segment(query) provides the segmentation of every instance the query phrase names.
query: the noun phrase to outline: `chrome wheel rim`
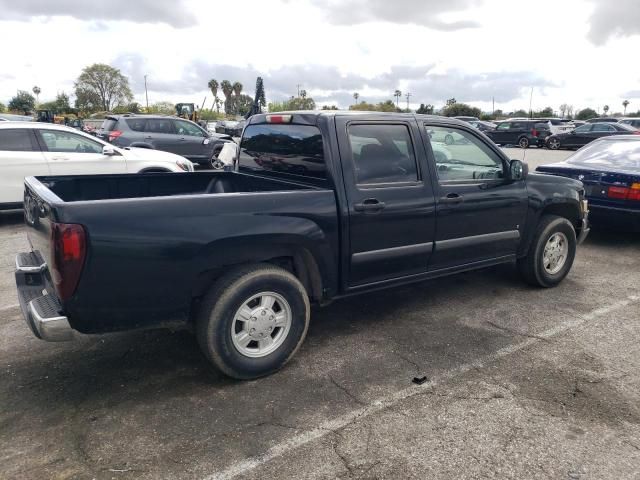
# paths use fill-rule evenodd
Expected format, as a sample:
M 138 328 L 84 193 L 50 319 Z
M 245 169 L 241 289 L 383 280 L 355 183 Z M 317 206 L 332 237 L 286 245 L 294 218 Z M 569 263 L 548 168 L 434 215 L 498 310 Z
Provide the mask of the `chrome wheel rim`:
M 550 149 L 558 149 L 559 147 L 559 141 L 556 139 L 554 139 L 549 142 Z
M 545 246 L 543 254 L 543 265 L 546 272 L 551 275 L 556 274 L 562 269 L 566 262 L 569 249 L 568 240 L 565 234 L 561 232 L 557 232 L 550 236 Z
M 290 330 L 292 322 L 291 307 L 284 297 L 274 292 L 261 292 L 247 299 L 235 313 L 231 327 L 231 338 L 234 346 L 240 354 L 252 358 L 258 358 L 266 356 L 278 349 L 284 342 Z
M 528 145 L 528 140 L 526 138 L 522 138 L 520 141 L 520 147 L 522 148 L 526 148 Z

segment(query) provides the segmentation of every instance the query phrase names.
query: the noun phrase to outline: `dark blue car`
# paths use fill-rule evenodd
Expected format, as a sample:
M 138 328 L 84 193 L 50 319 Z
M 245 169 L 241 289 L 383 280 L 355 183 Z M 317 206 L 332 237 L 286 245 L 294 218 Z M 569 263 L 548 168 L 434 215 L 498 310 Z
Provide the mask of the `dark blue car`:
M 593 142 L 582 148 L 562 163 L 539 166 L 536 171 L 577 179 L 584 184 L 590 212 L 589 219 L 594 226 L 608 226 L 627 230 L 640 231 L 640 135 L 629 135 L 602 138 Z

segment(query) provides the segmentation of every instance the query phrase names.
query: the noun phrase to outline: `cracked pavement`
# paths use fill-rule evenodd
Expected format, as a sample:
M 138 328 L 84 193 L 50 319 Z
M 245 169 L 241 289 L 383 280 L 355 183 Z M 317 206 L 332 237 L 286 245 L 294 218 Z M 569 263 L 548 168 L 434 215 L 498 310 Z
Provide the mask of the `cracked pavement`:
M 543 291 L 523 285 L 512 266 L 502 266 L 336 302 L 325 309 L 314 309 L 308 339 L 292 362 L 277 375 L 251 382 L 234 382 L 209 369 L 189 331 L 151 331 L 116 334 L 57 344 L 41 342 L 31 335 L 17 308 L 12 276 L 14 254 L 27 248 L 19 214 L 0 213 L 0 478 L 113 479 L 203 479 L 230 472 L 243 479 L 366 478 L 493 478 L 640 479 L 640 236 L 594 231 L 580 249 L 572 273 L 558 288 Z M 429 381 L 419 386 L 412 384 L 412 377 L 426 375 Z

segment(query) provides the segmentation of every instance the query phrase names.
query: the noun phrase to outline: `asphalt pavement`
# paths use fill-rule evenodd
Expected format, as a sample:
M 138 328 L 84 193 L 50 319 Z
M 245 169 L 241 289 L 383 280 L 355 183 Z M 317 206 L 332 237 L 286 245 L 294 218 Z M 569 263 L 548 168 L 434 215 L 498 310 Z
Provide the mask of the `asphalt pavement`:
M 469 478 L 640 479 L 640 236 L 594 230 L 579 251 L 571 274 L 557 289 L 541 290 L 522 284 L 513 265 L 507 265 L 338 301 L 326 308 L 314 309 L 308 338 L 294 359 L 278 374 L 248 383 L 230 380 L 209 369 L 191 332 L 151 331 L 114 334 L 55 344 L 34 339 L 20 315 L 13 285 L 13 257 L 27 248 L 20 213 L 0 213 L 0 479 L 209 479 L 394 478 L 436 479 Z M 562 160 L 568 153 L 531 149 L 525 151 L 529 165 Z M 522 159 L 522 149 L 507 149 L 511 157 Z M 412 380 L 426 377 L 419 386 Z

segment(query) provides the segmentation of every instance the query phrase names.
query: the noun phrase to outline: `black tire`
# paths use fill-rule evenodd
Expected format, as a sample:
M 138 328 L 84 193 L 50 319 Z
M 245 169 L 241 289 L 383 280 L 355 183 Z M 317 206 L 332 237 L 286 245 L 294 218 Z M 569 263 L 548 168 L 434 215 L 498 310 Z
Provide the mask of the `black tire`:
M 199 344 L 203 352 L 212 365 L 229 377 L 243 380 L 252 379 L 268 375 L 277 371 L 295 354 L 305 338 L 309 324 L 310 314 L 310 306 L 308 296 L 304 287 L 296 277 L 284 269 L 268 264 L 255 264 L 236 268 L 219 279 L 212 287 L 202 300 L 196 318 L 196 333 Z M 291 325 L 283 342 L 277 349 L 263 357 L 252 358 L 241 353 L 234 344 L 232 338 L 232 329 L 234 317 L 239 308 L 251 297 L 262 292 L 273 292 L 282 296 L 289 304 L 292 316 Z
M 454 142 L 455 141 L 453 136 L 450 134 L 446 134 L 444 140 L 445 144 L 450 145 L 452 145 Z
M 519 147 L 524 149 L 528 148 L 530 145 L 528 138 L 523 136 L 524 137 L 519 138 L 518 143 Z
M 577 243 L 576 239 L 576 235 L 574 227 L 568 219 L 554 215 L 544 215 L 540 221 L 526 257 L 522 258 L 518 260 L 518 268 L 524 280 L 531 285 L 547 288 L 553 287 L 559 284 L 568 274 L 572 266 L 575 256 Z M 544 266 L 543 256 L 545 247 L 552 236 L 558 232 L 564 234 L 567 240 L 568 250 L 563 266 L 559 271 L 552 274 L 547 271 Z
M 224 165 L 222 162 L 218 160 L 218 156 L 222 149 L 222 145 L 215 147 L 209 162 L 210 167 L 215 170 L 220 170 L 224 169 Z
M 559 150 L 561 146 L 560 141 L 554 138 L 553 138 L 547 142 L 547 145 L 549 149 L 554 150 Z

